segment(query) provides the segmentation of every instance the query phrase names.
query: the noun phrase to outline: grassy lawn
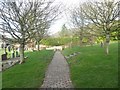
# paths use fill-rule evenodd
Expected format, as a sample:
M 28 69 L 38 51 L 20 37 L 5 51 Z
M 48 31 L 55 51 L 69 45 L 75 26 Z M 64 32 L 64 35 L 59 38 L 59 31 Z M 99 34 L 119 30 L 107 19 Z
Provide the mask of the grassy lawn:
M 29 57 L 26 59 L 26 63 L 24 63 L 20 65 L 19 64 L 12 67 L 8 69 L 2 73 L 2 87 L 5 88 L 36 88 L 41 87 L 43 79 L 44 79 L 46 68 L 47 70 L 48 65 L 52 59 L 54 52 L 52 51 L 48 51 L 42 50 L 44 51 L 34 52 L 26 52 L 25 55 Z
M 100 45 L 90 46 L 86 47 L 82 47 L 82 48 L 78 46 L 68 49 L 70 48 L 68 48 L 63 51 L 63 53 L 65 56 L 75 52 L 82 52 L 76 56 L 72 57 L 67 60 L 70 66 L 71 77 L 74 87 L 79 88 L 117 88 L 118 86 L 118 43 L 111 43 L 110 46 L 110 53 L 107 57 L 107 55 L 105 55 L 103 48 L 100 47 Z

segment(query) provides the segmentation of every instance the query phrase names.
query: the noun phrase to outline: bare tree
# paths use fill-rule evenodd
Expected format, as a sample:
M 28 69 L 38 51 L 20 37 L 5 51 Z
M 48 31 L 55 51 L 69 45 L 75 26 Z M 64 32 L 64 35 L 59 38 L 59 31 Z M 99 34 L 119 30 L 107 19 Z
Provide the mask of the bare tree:
M 70 30 L 68 30 L 65 24 L 63 24 L 62 29 L 59 33 L 59 36 L 62 37 L 70 37 L 70 33 L 69 35 Z
M 85 15 L 89 20 L 99 28 L 101 29 L 102 34 L 106 37 L 105 44 L 106 50 L 106 54 L 109 54 L 109 47 L 110 37 L 110 33 L 113 31 L 112 28 L 113 27 L 117 24 L 115 23 L 117 18 L 118 18 L 118 15 L 120 12 L 118 8 L 118 3 L 120 2 L 110 1 L 105 0 L 102 2 L 103 1 L 99 2 L 88 2 L 84 3 L 83 7 L 82 8 Z
M 71 14 L 70 16 L 71 20 L 71 21 L 73 24 L 73 25 L 77 30 L 78 35 L 80 39 L 80 44 L 82 47 L 82 42 L 84 35 L 85 28 L 84 30 L 84 28 L 87 22 L 82 9 L 81 7 L 81 3 L 79 6 L 80 7 L 76 7 L 72 10 L 70 10 Z
M 9 37 L 10 35 L 11 40 L 20 44 L 20 62 L 21 64 L 24 60 L 24 50 L 25 44 L 27 44 L 33 37 L 37 37 L 36 41 L 38 42 L 42 38 L 45 31 L 49 26 L 50 25 L 49 22 L 51 22 L 58 14 L 54 12 L 57 12 L 55 8 L 56 7 L 52 8 L 50 6 L 52 2 L 47 0 L 43 0 L 37 1 L 37 0 L 34 2 L 22 2 L 18 1 L 10 2 L 10 1 L 8 2 L 4 1 L 0 2 L 0 18 L 1 22 L 0 23 L 0 27 L 1 31 L 4 31 Z M 51 14 L 55 13 L 54 14 L 54 15 Z M 51 10 L 53 11 L 48 11 Z M 38 33 L 38 37 L 37 35 Z
M 56 20 L 58 16 L 59 16 L 61 12 L 58 12 L 61 10 L 59 10 L 61 6 L 61 4 L 57 5 L 53 5 L 54 1 L 47 1 L 43 3 L 43 5 L 42 10 L 39 4 L 41 3 L 37 3 L 40 1 L 34 3 L 34 4 L 37 9 L 36 11 L 36 15 L 35 28 L 35 32 L 34 33 L 35 37 L 34 38 L 38 47 L 37 48 L 39 51 L 39 46 L 40 42 L 44 37 L 44 35 L 45 37 L 47 33 L 49 28 L 50 28 L 51 23 Z
M 33 30 L 33 25 L 35 24 L 33 24 L 35 20 L 35 18 L 33 4 L 32 2 L 17 2 L 19 1 L 11 2 L 10 1 L 8 2 L 4 1 L 0 3 L 0 18 L 2 21 L 0 23 L 1 27 L 1 31 L 2 30 L 10 36 L 11 36 L 12 39 L 20 44 L 20 63 L 22 63 L 24 59 L 24 47 L 27 42 L 27 41 L 31 36 L 31 32 L 29 31 Z

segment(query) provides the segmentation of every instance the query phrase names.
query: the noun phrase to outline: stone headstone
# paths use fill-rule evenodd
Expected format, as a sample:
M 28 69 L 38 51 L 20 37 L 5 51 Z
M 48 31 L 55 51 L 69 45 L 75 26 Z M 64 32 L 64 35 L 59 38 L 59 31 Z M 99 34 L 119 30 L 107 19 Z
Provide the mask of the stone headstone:
M 2 56 L 2 61 L 5 60 L 7 60 L 7 54 L 2 54 L 1 58 Z
M 72 55 L 68 55 L 71 57 L 75 56 L 71 54 Z
M 15 58 L 15 53 L 12 53 L 12 58 Z
M 66 56 L 64 57 L 67 59 L 70 57 Z
M 9 45 L 8 50 L 10 53 L 10 49 L 11 49 Z
M 74 57 L 75 56 L 78 54 L 74 53 Z
M 18 57 L 18 51 L 16 51 L 16 57 Z

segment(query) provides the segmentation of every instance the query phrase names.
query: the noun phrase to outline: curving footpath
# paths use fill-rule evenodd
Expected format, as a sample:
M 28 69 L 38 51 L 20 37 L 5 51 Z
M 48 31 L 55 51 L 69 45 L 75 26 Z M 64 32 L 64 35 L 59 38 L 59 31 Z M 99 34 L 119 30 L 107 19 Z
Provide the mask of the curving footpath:
M 72 81 L 71 83 L 69 72 L 69 67 L 67 62 L 63 55 L 62 55 L 60 51 L 56 51 L 52 60 L 45 75 L 45 78 L 42 86 L 40 87 L 43 88 L 73 88 Z

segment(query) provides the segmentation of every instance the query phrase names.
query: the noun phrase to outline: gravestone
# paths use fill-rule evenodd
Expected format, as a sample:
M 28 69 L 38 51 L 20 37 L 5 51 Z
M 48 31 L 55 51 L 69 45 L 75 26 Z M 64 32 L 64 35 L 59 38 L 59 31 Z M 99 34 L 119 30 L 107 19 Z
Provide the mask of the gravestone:
M 13 48 L 11 51 L 11 58 L 15 58 L 15 52 Z
M 20 56 L 18 55 L 18 51 L 16 51 L 16 57 Z
M 9 45 L 8 49 L 9 53 L 11 51 L 11 47 Z
M 65 56 L 66 59 L 70 58 L 68 57 L 70 56 Z
M 1 44 L 1 48 L 4 48 L 4 44 Z
M 15 58 L 15 53 L 13 51 L 12 56 L 12 58 Z
M 2 55 L 1 58 L 2 56 L 2 61 L 5 60 L 7 60 L 7 52 L 6 54 L 2 54 Z

